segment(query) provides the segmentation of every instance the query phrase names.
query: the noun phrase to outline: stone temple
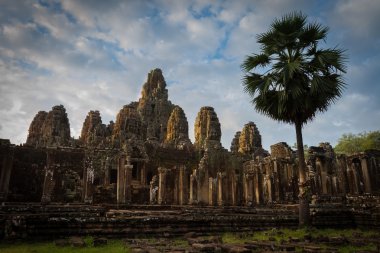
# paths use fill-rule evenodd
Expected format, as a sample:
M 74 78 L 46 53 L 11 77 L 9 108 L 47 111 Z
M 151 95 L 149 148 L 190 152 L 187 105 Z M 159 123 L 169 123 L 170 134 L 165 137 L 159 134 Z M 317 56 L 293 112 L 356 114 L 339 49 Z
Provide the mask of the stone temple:
M 116 209 L 136 205 L 167 209 L 171 206 L 202 207 L 229 207 L 235 210 L 251 210 L 247 207 L 289 205 L 298 203 L 298 162 L 296 154 L 287 144 L 282 142 L 272 145 L 269 152 L 262 148 L 260 131 L 254 122 L 247 122 L 233 139 L 229 151 L 221 145 L 221 124 L 214 108 L 207 106 L 201 107 L 194 123 L 195 143 L 191 142 L 188 135 L 188 122 L 184 111 L 180 106 L 172 104 L 168 97 L 165 79 L 160 69 L 154 69 L 149 73 L 142 89 L 139 101 L 129 103 L 121 108 L 116 117 L 116 121 L 103 124 L 100 111 L 91 111 L 85 116 L 80 137 L 76 139 L 71 137 L 69 118 L 63 105 L 54 106 L 49 112 L 41 111 L 37 113 L 30 125 L 26 144 L 15 146 L 5 139 L 1 139 L 0 148 L 0 203 L 41 203 L 46 208 L 54 203 L 69 204 L 76 206 L 108 206 Z M 309 148 L 307 159 L 307 176 L 312 204 L 336 201 L 346 206 L 352 203 L 366 203 L 379 204 L 380 186 L 380 150 L 372 150 L 349 156 L 336 154 L 329 143 L 321 143 L 317 146 Z

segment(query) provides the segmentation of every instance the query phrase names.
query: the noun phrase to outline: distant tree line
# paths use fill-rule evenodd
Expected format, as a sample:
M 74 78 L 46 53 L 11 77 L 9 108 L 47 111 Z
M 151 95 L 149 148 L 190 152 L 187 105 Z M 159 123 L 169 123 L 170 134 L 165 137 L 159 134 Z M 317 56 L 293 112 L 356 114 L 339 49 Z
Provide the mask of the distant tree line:
M 362 152 L 369 149 L 376 149 L 380 150 L 380 131 L 371 131 L 369 132 L 365 132 L 357 134 L 347 133 L 349 134 L 343 134 L 340 138 L 337 145 L 334 147 L 336 153 L 353 154 L 353 153 Z

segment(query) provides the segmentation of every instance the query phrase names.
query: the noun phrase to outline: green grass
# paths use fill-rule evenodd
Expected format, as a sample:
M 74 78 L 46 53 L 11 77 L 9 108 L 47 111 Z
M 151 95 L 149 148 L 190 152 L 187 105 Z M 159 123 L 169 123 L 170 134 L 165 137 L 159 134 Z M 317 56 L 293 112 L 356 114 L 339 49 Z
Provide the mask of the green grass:
M 365 246 L 360 247 L 350 246 L 343 246 L 339 248 L 339 252 L 342 253 L 351 253 L 359 251 L 372 251 L 376 250 L 376 246 L 374 244 L 370 244 Z
M 335 229 L 319 229 L 311 228 L 309 229 L 275 229 L 264 231 L 256 231 L 241 233 L 227 233 L 223 234 L 222 239 L 224 243 L 230 243 L 243 244 L 244 242 L 257 241 L 266 241 L 270 238 L 274 238 L 274 243 L 278 243 L 282 240 L 286 241 L 290 238 L 299 238 L 302 242 L 305 235 L 309 234 L 313 237 L 324 236 L 330 237 L 343 236 L 349 238 L 355 238 L 357 233 L 360 233 L 362 237 L 369 238 L 378 235 L 378 231 L 367 231 L 355 229 L 347 229 L 343 230 Z M 93 247 L 93 237 L 86 237 L 85 240 L 87 246 L 83 248 L 75 248 L 70 246 L 64 247 L 59 247 L 55 246 L 54 241 L 48 242 L 38 242 L 34 243 L 26 242 L 8 243 L 4 242 L 0 242 L 0 253 L 48 253 L 52 252 L 63 253 L 71 252 L 78 253 L 127 253 L 131 251 L 122 239 L 112 240 L 108 240 L 108 245 L 101 247 Z M 361 246 L 344 245 L 338 248 L 340 253 L 349 253 L 359 251 L 372 251 L 376 250 L 376 245 L 370 243 L 369 245 Z M 165 247 L 188 247 L 188 242 L 183 238 L 174 238 L 169 241 Z M 147 238 L 141 238 L 149 244 L 150 243 L 160 242 L 160 239 L 149 237 Z M 323 243 L 317 246 L 324 248 L 332 247 Z M 296 251 L 300 252 L 301 248 L 297 246 Z M 156 247 L 160 248 L 161 246 Z
M 249 233 L 225 233 L 222 237 L 223 243 L 236 243 L 241 244 L 246 242 L 255 241 L 267 241 L 271 238 L 274 238 L 274 243 L 278 243 L 282 240 L 289 240 L 289 238 L 297 238 L 303 241 L 305 235 L 310 235 L 313 237 L 325 236 L 326 237 L 334 237 L 343 236 L 347 238 L 355 238 L 355 233 L 360 233 L 362 237 L 368 238 L 377 235 L 379 231 L 367 231 L 356 229 L 346 229 L 342 230 L 336 229 L 318 229 L 312 228 L 310 229 L 275 229 L 264 231 L 257 231 Z M 337 247 L 340 253 L 349 253 L 359 251 L 370 251 L 376 250 L 376 245 L 372 244 L 362 246 L 356 246 L 348 245 Z M 327 248 L 332 246 L 321 243 L 319 246 L 322 248 Z M 296 248 L 297 253 L 301 248 Z
M 176 238 L 175 240 L 174 238 L 172 242 L 171 242 L 173 246 L 180 247 L 185 247 L 189 246 L 189 244 L 187 240 L 180 238 Z
M 29 243 L 25 242 L 17 243 L 0 243 L 0 252 L 3 253 L 50 253 L 54 252 L 59 253 L 66 253 L 70 252 L 79 253 L 105 253 L 103 252 L 112 253 L 128 253 L 129 249 L 125 247 L 122 240 L 108 240 L 108 245 L 103 247 L 92 247 L 92 238 L 86 238 L 85 240 L 87 246 L 82 248 L 75 248 L 70 246 L 64 247 L 59 247 L 55 246 L 54 242 L 49 242 Z

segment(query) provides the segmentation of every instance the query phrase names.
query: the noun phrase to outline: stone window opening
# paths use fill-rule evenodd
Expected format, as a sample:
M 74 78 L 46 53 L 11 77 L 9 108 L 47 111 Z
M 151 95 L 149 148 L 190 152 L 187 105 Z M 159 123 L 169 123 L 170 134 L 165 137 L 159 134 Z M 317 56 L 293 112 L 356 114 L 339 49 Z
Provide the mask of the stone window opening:
M 153 174 L 150 170 L 147 174 L 147 176 L 146 180 L 147 178 L 146 182 L 150 183 L 153 177 Z
M 133 165 L 132 172 L 132 180 L 139 180 L 140 175 L 139 174 L 138 166 L 137 162 L 133 162 L 132 165 Z
M 116 184 L 117 182 L 117 169 L 111 169 L 110 172 L 110 184 Z

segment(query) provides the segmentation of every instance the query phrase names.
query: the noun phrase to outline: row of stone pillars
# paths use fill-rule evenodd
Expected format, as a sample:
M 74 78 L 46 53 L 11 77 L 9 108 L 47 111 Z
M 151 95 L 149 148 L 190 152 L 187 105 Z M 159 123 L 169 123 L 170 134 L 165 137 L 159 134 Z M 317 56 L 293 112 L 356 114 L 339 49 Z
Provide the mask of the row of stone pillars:
M 131 164 L 131 160 L 129 156 L 121 155 L 119 161 L 118 171 L 117 178 L 117 204 L 123 204 L 130 203 L 132 197 L 131 190 L 132 173 L 133 165 Z M 56 170 L 59 165 L 55 163 L 55 151 L 47 151 L 47 162 L 45 168 L 45 174 L 43 186 L 43 191 L 41 199 L 41 203 L 47 203 L 51 202 L 54 189 L 55 185 L 55 178 Z M 92 160 L 90 156 L 87 156 L 84 162 L 83 179 L 84 193 L 83 191 L 83 200 L 85 204 L 86 203 L 90 204 L 93 202 L 94 184 L 95 171 L 93 165 Z
M 182 165 L 177 167 L 173 169 L 169 169 L 162 167 L 158 167 L 158 189 L 157 204 L 176 204 L 183 205 L 187 203 L 188 186 L 188 182 L 186 179 L 186 167 Z M 169 174 L 172 176 L 169 178 Z
M 268 159 L 268 160 L 261 162 L 248 164 L 244 170 L 242 184 L 243 182 L 243 204 L 248 206 L 256 204 L 260 204 L 284 201 L 293 201 L 293 200 L 298 188 L 295 174 L 293 164 L 282 161 Z
M 225 173 L 218 172 L 216 178 L 210 177 L 209 176 L 208 180 L 204 179 L 203 182 L 199 182 L 200 177 L 197 177 L 197 170 L 195 170 L 193 174 L 190 175 L 189 204 L 205 204 L 211 206 L 216 206 L 214 205 L 222 206 L 226 204 L 227 193 L 231 195 L 229 199 L 232 205 L 237 205 L 237 195 L 236 197 L 237 190 L 237 186 L 236 181 L 234 176 L 230 183 L 231 188 L 228 187 L 228 181 Z

